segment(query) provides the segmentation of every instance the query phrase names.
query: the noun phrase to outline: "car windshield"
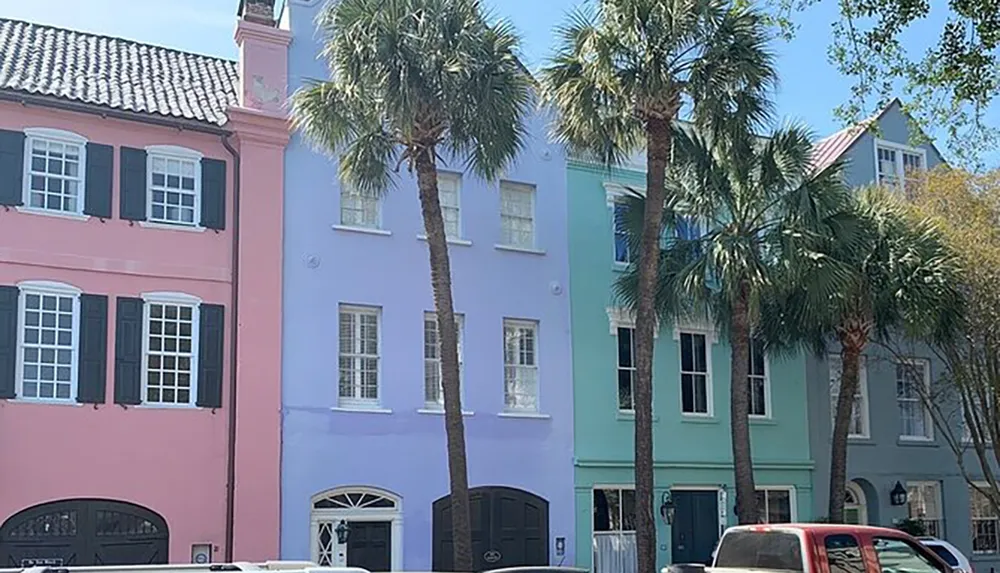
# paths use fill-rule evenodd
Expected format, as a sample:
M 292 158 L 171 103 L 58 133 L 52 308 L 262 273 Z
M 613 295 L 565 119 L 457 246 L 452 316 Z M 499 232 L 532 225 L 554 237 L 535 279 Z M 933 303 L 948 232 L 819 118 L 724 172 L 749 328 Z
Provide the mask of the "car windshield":
M 959 563 L 955 555 L 942 545 L 935 544 L 931 544 L 927 547 L 930 549 L 945 561 L 949 565 L 953 567 L 958 567 Z
M 804 571 L 799 540 L 795 534 L 775 531 L 731 531 L 726 533 L 720 542 L 714 564 L 715 568 L 747 568 L 792 571 Z

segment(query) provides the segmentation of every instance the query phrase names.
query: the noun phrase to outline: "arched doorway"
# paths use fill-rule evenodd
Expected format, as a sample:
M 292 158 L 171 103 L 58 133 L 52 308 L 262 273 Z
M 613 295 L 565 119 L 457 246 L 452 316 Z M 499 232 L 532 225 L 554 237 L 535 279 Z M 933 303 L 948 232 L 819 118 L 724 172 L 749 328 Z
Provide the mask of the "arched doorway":
M 144 507 L 126 502 L 102 499 L 68 499 L 37 505 L 23 510 L 8 518 L 0 528 L 0 567 L 25 567 L 35 565 L 65 566 L 163 564 L 168 562 L 169 535 L 166 521 L 158 514 Z
M 532 493 L 515 488 L 496 486 L 470 488 L 470 506 L 474 571 L 481 571 L 504 567 L 549 565 L 549 506 L 548 501 Z M 434 571 L 453 571 L 453 553 L 451 529 L 451 496 L 445 496 L 433 502 L 432 547 L 432 567 Z
M 846 485 L 844 511 L 844 523 L 859 525 L 868 525 L 868 515 L 866 499 L 865 495 L 861 487 L 850 480 Z
M 363 568 L 373 572 L 402 570 L 402 513 L 401 498 L 395 494 L 378 488 L 357 486 L 349 486 L 326 491 L 312 497 L 311 518 L 311 559 L 321 566 L 338 566 L 337 557 L 340 552 L 346 553 L 346 565 Z M 338 541 L 336 529 L 342 520 L 349 529 L 347 543 L 342 545 Z

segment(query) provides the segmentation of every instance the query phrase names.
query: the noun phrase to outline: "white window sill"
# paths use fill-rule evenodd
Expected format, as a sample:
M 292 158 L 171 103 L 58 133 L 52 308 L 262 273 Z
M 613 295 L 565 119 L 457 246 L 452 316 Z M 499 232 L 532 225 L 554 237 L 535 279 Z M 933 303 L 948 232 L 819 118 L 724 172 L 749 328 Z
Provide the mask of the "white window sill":
M 635 422 L 635 414 L 634 410 L 618 410 L 616 415 L 616 419 L 622 421 Z M 659 415 L 654 414 L 652 419 L 654 423 L 659 421 Z
M 144 409 L 156 409 L 179 410 L 195 410 L 200 408 L 193 403 L 185 404 L 157 403 L 143 403 L 133 406 L 134 407 Z
M 336 406 L 329 408 L 332 410 L 330 411 L 366 414 L 391 414 L 394 412 L 390 409 L 375 407 L 362 407 Z
M 613 262 L 612 269 L 615 272 L 622 272 L 626 271 L 629 267 L 629 263 L 619 262 L 615 261 L 617 262 Z
M 424 407 L 424 408 L 417 409 L 417 413 L 421 414 L 430 415 L 437 415 L 444 416 L 444 409 Z M 473 411 L 469 411 L 463 410 L 462 415 L 467 417 L 475 415 Z
M 195 232 L 199 233 L 204 232 L 207 228 L 200 226 L 185 225 L 143 220 L 138 222 L 141 227 L 157 229 L 170 230 L 188 232 Z
M 13 399 L 8 399 L 7 402 L 17 404 L 36 404 L 62 406 L 68 406 L 81 407 L 87 404 L 78 402 L 74 399 L 22 398 L 15 398 Z
M 777 423 L 774 419 L 769 416 L 761 416 L 750 415 L 748 418 L 751 424 L 758 425 L 777 425 Z
M 498 250 L 505 251 L 529 254 L 538 255 L 545 255 L 546 253 L 544 250 L 505 245 L 501 244 L 495 244 L 494 248 Z
M 446 242 L 450 245 L 467 246 L 472 246 L 472 241 L 463 239 L 455 238 L 446 238 Z M 416 239 L 423 241 L 427 241 L 427 236 L 424 234 L 418 234 Z
M 552 417 L 547 414 L 536 412 L 528 412 L 506 411 L 497 414 L 498 417 L 505 418 L 539 419 L 549 419 Z
M 24 206 L 16 206 L 16 210 L 21 213 L 46 216 L 81 221 L 85 221 L 89 220 L 90 216 L 82 213 L 74 213 Z
M 719 420 L 711 414 L 703 413 L 681 413 L 681 421 L 685 423 L 715 424 L 719 424 Z
M 382 236 L 391 236 L 392 232 L 388 230 L 377 228 L 373 228 L 350 226 L 349 225 L 333 224 L 332 229 L 339 231 L 349 232 Z

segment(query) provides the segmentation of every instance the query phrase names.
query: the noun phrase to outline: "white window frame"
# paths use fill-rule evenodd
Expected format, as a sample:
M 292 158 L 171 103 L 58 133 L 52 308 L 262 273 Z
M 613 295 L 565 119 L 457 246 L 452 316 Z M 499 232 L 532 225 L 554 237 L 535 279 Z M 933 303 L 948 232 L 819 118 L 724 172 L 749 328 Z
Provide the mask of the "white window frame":
M 428 362 L 432 361 L 436 362 L 438 373 L 439 394 L 441 399 L 437 401 L 428 401 L 426 394 L 426 382 L 424 378 L 424 410 L 436 412 L 443 412 L 444 407 L 442 381 L 440 347 L 440 333 L 436 319 L 436 313 L 432 311 L 425 311 L 423 317 L 424 323 L 423 336 L 424 334 L 423 345 L 424 350 L 423 361 L 425 368 Z M 464 399 L 465 385 L 461 384 L 464 380 L 464 331 L 465 323 L 464 314 L 454 313 L 457 325 L 459 375 L 460 379 L 460 396 Z M 426 355 L 426 322 L 432 318 L 435 322 L 439 344 L 438 359 L 428 359 Z
M 539 334 L 540 326 L 538 321 L 534 320 L 515 318 L 503 318 L 502 323 L 504 335 L 503 347 L 504 359 L 504 371 L 508 365 L 506 361 L 506 330 L 508 327 L 519 328 L 528 328 L 532 330 L 534 335 L 534 363 L 533 367 L 535 374 L 535 408 L 511 408 L 507 406 L 507 400 L 506 383 L 504 387 L 504 407 L 503 412 L 510 414 L 538 414 L 541 410 L 540 400 L 541 396 L 540 359 L 540 347 Z M 509 366 L 527 367 L 523 365 L 514 364 Z M 504 372 L 504 383 L 506 380 L 506 372 Z
M 764 351 L 763 361 L 764 371 L 763 377 L 764 391 L 764 405 L 765 413 L 762 415 L 750 414 L 749 417 L 753 419 L 768 419 L 772 418 L 771 384 L 770 377 L 770 356 Z M 754 375 L 748 371 L 748 390 L 751 389 L 749 386 Z M 753 343 L 748 347 L 751 354 L 751 365 L 752 363 Z
M 790 519 L 789 523 L 796 523 L 798 519 L 796 488 L 793 486 L 783 486 L 777 485 L 773 486 L 768 485 L 764 486 L 756 486 L 756 492 L 764 492 L 765 496 L 765 506 L 757 509 L 764 518 L 763 523 L 769 523 L 766 521 L 767 511 L 767 506 L 770 502 L 767 498 L 769 492 L 787 492 L 789 496 Z
M 862 400 L 863 406 L 861 416 L 864 428 L 864 432 L 860 434 L 849 433 L 848 439 L 870 439 L 871 430 L 870 425 L 870 411 L 868 390 L 867 383 L 867 362 L 865 354 L 859 357 L 859 374 L 858 389 Z M 841 370 L 842 368 L 842 359 L 840 354 L 827 354 L 827 370 L 828 386 L 832 381 L 832 362 L 835 360 L 841 362 Z M 830 402 L 831 430 L 835 421 L 837 404 L 833 399 L 832 393 L 828 387 L 828 395 Z M 837 384 L 839 396 L 841 382 L 838 378 Z
M 983 495 L 971 485 L 968 486 L 969 494 L 969 506 L 970 532 L 970 545 L 973 555 L 995 555 L 1000 553 L 1000 515 L 995 515 L 991 518 L 977 518 L 972 516 L 972 496 L 977 495 Z M 995 541 L 996 550 L 988 551 L 978 551 L 974 549 L 975 531 L 975 522 L 980 521 L 986 522 L 991 521 L 995 523 L 994 527 L 997 535 Z M 981 482 L 975 482 L 978 487 L 986 489 L 990 487 L 988 483 L 980 481 Z
M 925 421 L 926 435 L 906 435 L 902 433 L 902 427 L 900 429 L 899 440 L 904 441 L 929 442 L 934 440 L 934 424 L 929 410 L 921 397 L 916 399 L 924 415 Z M 923 369 L 924 378 L 923 383 L 925 391 L 929 392 L 931 384 L 930 363 L 929 359 L 917 358 L 902 358 L 893 363 L 896 366 L 903 364 L 910 366 L 921 365 Z M 914 399 L 902 399 L 897 394 L 896 398 L 897 406 L 897 412 L 901 414 L 899 408 L 901 399 L 911 403 Z M 902 419 L 900 416 L 900 425 L 902 426 Z
M 16 379 L 16 394 L 17 400 L 36 402 L 63 403 L 75 403 L 78 395 L 78 376 L 80 325 L 80 297 L 82 290 L 74 286 L 62 282 L 29 280 L 16 283 L 19 291 L 17 324 L 18 330 L 17 334 Z M 24 334 L 25 326 L 26 298 L 27 294 L 54 295 L 73 298 L 73 318 L 71 342 L 72 346 L 70 390 L 70 396 L 66 398 L 25 397 L 23 389 L 24 379 Z
M 171 145 L 152 145 L 145 148 L 147 154 L 146 163 L 146 219 L 145 223 L 149 223 L 158 226 L 199 229 L 203 228 L 201 223 L 202 213 L 202 164 L 203 154 L 193 149 Z M 156 219 L 152 218 L 153 174 L 153 161 L 157 158 L 161 159 L 186 161 L 194 163 L 194 219 L 191 224 L 178 221 L 171 221 L 164 219 Z
M 874 148 L 875 170 L 875 182 L 881 184 L 882 173 L 879 155 L 879 149 L 885 149 L 895 151 L 897 155 L 897 159 L 894 163 L 896 172 L 893 174 L 896 178 L 897 183 L 896 189 L 901 192 L 905 192 L 906 180 L 905 166 L 902 154 L 904 153 L 919 156 L 921 159 L 921 170 L 926 171 L 928 167 L 927 162 L 927 154 L 925 149 L 876 138 Z
M 340 179 L 339 184 L 340 189 L 339 200 L 339 222 L 338 227 L 348 229 L 359 229 L 369 231 L 376 231 L 383 230 L 383 198 L 374 196 L 370 197 L 358 192 L 344 181 Z M 346 222 L 344 218 L 344 201 L 345 195 L 362 197 L 362 201 L 371 200 L 375 207 L 375 221 L 374 226 L 367 226 Z
M 614 380 L 616 411 L 620 413 L 629 415 L 634 414 L 634 409 L 623 409 L 620 407 L 618 390 L 618 345 L 617 338 L 619 329 L 628 329 L 632 330 L 633 341 L 632 342 L 634 349 L 635 323 L 635 318 L 634 314 L 631 310 L 620 307 L 607 307 L 605 310 L 608 317 L 609 325 L 609 333 L 615 340 L 615 360 L 614 364 L 615 370 L 615 376 Z M 654 340 L 659 338 L 660 324 L 658 319 L 654 329 Z M 634 374 L 633 376 L 633 403 L 634 401 Z M 633 373 L 636 368 L 632 367 Z
M 199 376 L 200 340 L 200 306 L 203 301 L 200 297 L 180 292 L 150 292 L 139 295 L 144 300 L 143 309 L 141 388 L 141 403 L 144 407 L 167 408 L 189 408 L 196 407 L 198 394 Z M 147 401 L 148 368 L 150 329 L 150 304 L 184 305 L 192 307 L 192 332 L 191 371 L 190 375 L 191 381 L 189 399 L 188 403 L 151 402 Z
M 516 249 L 531 250 L 536 250 L 538 241 L 537 236 L 538 232 L 537 219 L 537 186 L 533 184 L 509 180 L 501 180 L 499 184 L 499 195 L 500 203 L 499 207 L 501 224 L 501 237 L 500 246 Z M 524 245 L 509 244 L 503 240 L 503 223 L 505 215 L 503 211 L 503 198 L 505 190 L 520 193 L 524 193 L 530 195 L 531 215 L 531 239 L 530 244 Z
M 917 480 L 915 481 L 908 481 L 904 484 L 908 491 L 907 510 L 909 516 L 910 508 L 910 503 L 912 503 L 912 495 L 909 494 L 911 488 L 921 489 L 922 488 L 931 488 L 933 492 L 935 506 L 939 514 L 931 518 L 910 517 L 914 519 L 924 521 L 931 521 L 936 522 L 937 531 L 932 535 L 941 538 L 944 536 L 944 518 L 942 502 L 942 486 L 941 481 Z
M 680 411 L 682 417 L 710 418 L 714 417 L 714 397 L 712 363 L 712 346 L 715 340 L 714 329 L 710 331 L 690 325 L 683 325 L 675 328 L 674 339 L 677 343 L 678 373 L 678 391 Z M 705 349 L 706 369 L 704 373 L 706 390 L 706 412 L 683 412 L 683 388 L 682 377 L 683 373 L 682 358 L 683 349 L 681 345 L 681 334 L 701 335 L 705 337 Z
M 635 484 L 619 484 L 597 483 L 590 487 L 590 495 L 591 534 L 594 535 L 606 534 L 604 535 L 617 534 L 621 534 L 636 533 L 636 530 L 629 530 L 623 529 L 598 532 L 595 529 L 594 514 L 593 509 L 594 501 L 594 497 L 596 490 L 616 490 L 620 492 L 620 498 L 623 491 L 635 491 Z M 619 515 L 621 522 L 625 521 Z
M 310 555 L 313 563 L 319 563 L 320 559 L 318 543 L 321 523 L 337 524 L 342 520 L 350 522 L 390 522 L 391 571 L 403 571 L 403 524 L 402 497 L 384 489 L 366 486 L 348 486 L 325 491 L 312 496 L 310 503 Z M 392 508 L 363 507 L 314 508 L 314 504 L 323 499 L 333 497 L 341 493 L 359 494 L 361 493 L 386 499 L 394 504 Z M 334 545 L 343 548 L 346 555 L 346 545 L 337 543 L 334 535 Z
M 23 165 L 22 199 L 23 205 L 17 207 L 19 211 L 78 219 L 86 219 L 90 217 L 84 214 L 86 185 L 87 151 L 88 139 L 76 133 L 64 130 L 52 128 L 25 128 L 24 132 L 25 136 L 23 151 L 24 158 Z M 79 164 L 78 189 L 76 210 L 72 211 L 57 210 L 44 207 L 33 207 L 30 202 L 31 188 L 31 167 L 32 145 L 36 141 L 53 142 L 79 146 Z
M 462 199 L 463 177 L 461 173 L 446 171 L 438 171 L 438 197 L 440 205 L 441 193 L 440 182 L 446 179 L 454 180 L 456 188 L 456 208 L 458 213 L 457 220 L 457 234 L 453 237 L 447 233 L 447 223 L 444 224 L 445 229 L 446 239 L 462 241 L 464 239 Z M 443 219 L 444 216 L 444 207 L 442 206 L 441 210 Z
M 383 340 L 382 307 L 374 306 L 340 303 L 338 307 L 338 324 L 337 348 L 338 365 L 335 391 L 337 408 L 348 410 L 380 410 L 383 393 L 382 366 Z M 340 316 L 343 312 L 374 315 L 376 319 L 377 329 L 377 337 L 376 341 L 378 353 L 376 357 L 377 364 L 376 371 L 376 379 L 377 383 L 376 390 L 377 397 L 373 399 L 353 397 L 341 397 L 339 387 L 339 360 L 341 356 L 340 347 Z M 359 388 L 359 380 L 352 380 L 352 388 Z M 356 353 L 352 352 L 352 356 L 360 356 Z

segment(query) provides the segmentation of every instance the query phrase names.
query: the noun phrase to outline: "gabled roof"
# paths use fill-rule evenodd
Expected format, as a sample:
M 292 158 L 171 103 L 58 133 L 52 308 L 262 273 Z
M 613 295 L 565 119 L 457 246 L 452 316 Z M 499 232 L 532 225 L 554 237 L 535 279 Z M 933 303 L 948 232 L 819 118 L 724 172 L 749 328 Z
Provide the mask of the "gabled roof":
M 131 112 L 144 113 L 221 125 L 226 122 L 225 109 L 238 104 L 238 74 L 235 62 L 121 39 L 14 20 L 0 18 L 0 90 L 59 98 Z
M 900 103 L 897 97 L 884 107 L 876 114 L 857 123 L 841 130 L 817 142 L 814 147 L 812 160 L 815 171 L 821 171 L 839 159 L 874 123 L 878 122 L 881 118 L 895 103 Z

